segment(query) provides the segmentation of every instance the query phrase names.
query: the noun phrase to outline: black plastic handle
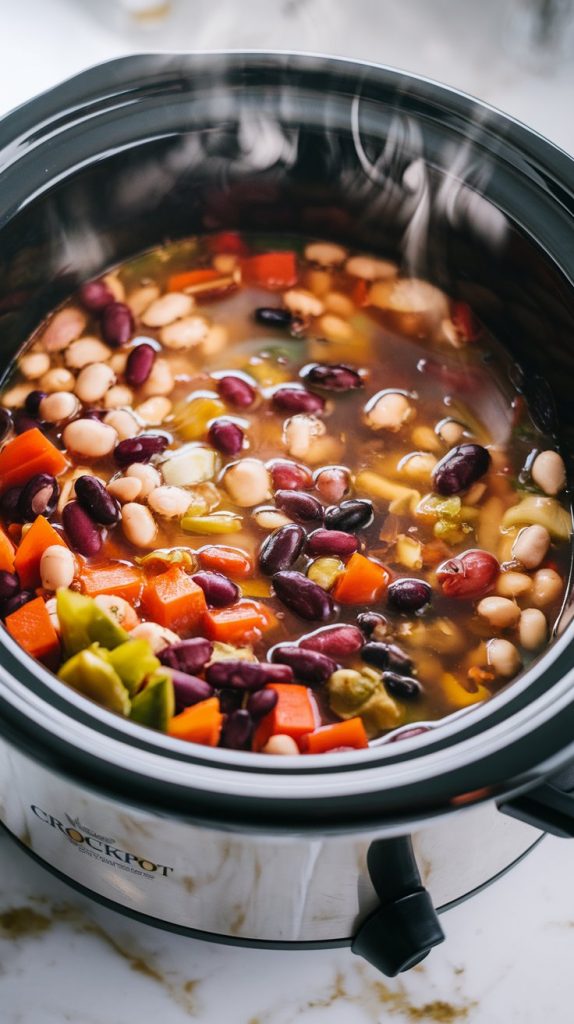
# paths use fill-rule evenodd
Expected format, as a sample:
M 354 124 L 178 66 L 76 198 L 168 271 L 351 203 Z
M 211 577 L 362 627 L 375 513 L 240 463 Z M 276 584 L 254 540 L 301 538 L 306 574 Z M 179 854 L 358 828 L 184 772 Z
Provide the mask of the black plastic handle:
M 367 855 L 367 864 L 371 880 L 381 903 L 361 925 L 351 945 L 352 952 L 362 957 L 387 976 L 392 977 L 411 968 L 423 960 L 433 947 L 443 942 L 445 937 L 429 894 L 422 884 L 410 836 L 372 842 Z
M 557 836 L 567 838 L 574 838 L 574 764 L 533 789 L 510 800 L 499 803 L 499 810 L 528 824 Z

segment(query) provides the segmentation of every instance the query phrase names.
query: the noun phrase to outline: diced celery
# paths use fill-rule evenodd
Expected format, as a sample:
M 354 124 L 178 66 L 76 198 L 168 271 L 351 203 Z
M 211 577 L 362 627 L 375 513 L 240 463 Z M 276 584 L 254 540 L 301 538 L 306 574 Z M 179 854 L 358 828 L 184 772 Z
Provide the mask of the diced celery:
M 572 531 L 572 516 L 555 498 L 532 494 L 527 496 L 518 504 L 507 509 L 502 519 L 502 528 L 508 528 L 521 525 L 542 525 L 547 529 L 553 539 L 559 541 L 567 541 Z
M 128 716 L 130 710 L 130 701 L 128 691 L 114 668 L 99 651 L 96 643 L 69 658 L 59 670 L 57 677 L 72 688 L 112 711 Z
M 137 692 L 145 677 L 159 668 L 160 662 L 155 656 L 148 641 L 142 638 L 129 640 L 108 653 L 108 660 L 119 676 L 131 696 Z
M 332 557 L 321 557 L 312 562 L 307 571 L 308 578 L 321 587 L 326 590 L 331 589 L 339 575 L 344 571 L 345 565 L 340 559 Z
M 190 444 L 185 446 L 175 455 L 169 458 L 161 464 L 161 470 L 166 484 L 183 487 L 195 485 L 213 479 L 220 467 L 220 458 L 216 451 L 208 447 L 197 444 Z
M 160 565 L 180 565 L 189 568 L 195 568 L 197 564 L 197 558 L 193 550 L 185 547 L 176 547 L 172 548 L 155 549 L 144 556 L 136 556 L 135 560 L 138 564 L 143 565 L 157 564 Z
M 180 521 L 180 526 L 184 531 L 199 535 L 205 535 L 226 534 L 238 532 L 242 526 L 242 517 L 234 513 L 221 511 L 204 516 L 194 516 L 186 514 Z
M 422 568 L 423 561 L 422 556 L 422 544 L 416 539 L 405 534 L 399 534 L 396 540 L 395 553 L 396 561 L 400 564 L 411 569 L 418 569 Z
M 60 625 L 63 648 L 66 656 L 69 657 L 97 642 L 104 648 L 112 649 L 128 640 L 130 635 L 118 626 L 96 603 L 94 599 L 65 588 L 60 588 L 57 592 L 57 614 Z
M 175 702 L 173 682 L 168 671 L 164 670 L 159 670 L 151 676 L 143 690 L 132 701 L 130 717 L 135 722 L 163 732 L 167 731 L 169 723 L 175 712 Z

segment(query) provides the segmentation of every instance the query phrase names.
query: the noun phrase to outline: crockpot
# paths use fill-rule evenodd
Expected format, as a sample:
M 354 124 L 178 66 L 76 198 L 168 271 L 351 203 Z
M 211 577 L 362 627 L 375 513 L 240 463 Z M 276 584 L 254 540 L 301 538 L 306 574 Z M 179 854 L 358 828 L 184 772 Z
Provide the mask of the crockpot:
M 574 338 L 574 164 L 569 157 L 523 126 L 460 93 L 387 68 L 309 55 L 236 53 L 131 56 L 88 70 L 18 109 L 0 122 L 0 334 L 5 371 L 33 326 L 83 281 L 139 251 L 191 234 L 233 228 L 276 234 L 289 229 L 397 258 L 405 273 L 427 277 L 470 305 L 508 348 L 513 382 L 529 400 L 532 416 L 567 447 L 574 419 L 573 387 Z M 518 861 L 547 831 L 570 837 L 574 830 L 574 646 L 568 597 L 550 647 L 513 683 L 485 704 L 433 724 L 421 735 L 394 733 L 364 751 L 281 758 L 182 743 L 109 714 L 62 685 L 0 630 L 0 817 L 6 828 L 40 862 L 96 899 L 147 922 L 216 941 L 297 948 L 347 944 L 388 975 L 411 967 L 444 937 L 438 914 L 475 893 Z

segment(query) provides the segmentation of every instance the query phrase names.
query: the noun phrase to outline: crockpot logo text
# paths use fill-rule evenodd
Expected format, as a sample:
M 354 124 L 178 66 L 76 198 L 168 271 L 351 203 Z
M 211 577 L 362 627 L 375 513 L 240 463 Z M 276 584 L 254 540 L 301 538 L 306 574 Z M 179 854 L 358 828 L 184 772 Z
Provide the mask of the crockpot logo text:
M 107 842 L 103 839 L 83 832 L 74 825 L 68 826 L 36 805 L 30 805 L 33 813 L 43 823 L 59 831 L 71 842 L 79 847 L 84 847 L 100 855 L 101 859 L 105 859 L 125 868 L 166 878 L 174 869 L 169 866 L 157 863 L 151 860 L 122 849 L 111 842 Z

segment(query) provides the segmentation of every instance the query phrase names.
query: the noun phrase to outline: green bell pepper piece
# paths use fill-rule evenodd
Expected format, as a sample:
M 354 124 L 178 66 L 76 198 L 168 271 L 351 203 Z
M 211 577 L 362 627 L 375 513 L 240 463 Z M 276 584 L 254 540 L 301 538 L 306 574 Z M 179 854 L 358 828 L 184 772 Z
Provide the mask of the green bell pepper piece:
M 59 670 L 58 678 L 72 688 L 112 711 L 127 716 L 130 711 L 130 701 L 128 693 L 119 676 L 107 659 L 99 653 L 98 644 L 94 645 L 70 657 Z
M 175 699 L 172 678 L 166 670 L 160 670 L 150 677 L 144 689 L 133 699 L 131 708 L 130 719 L 136 722 L 163 732 L 167 731 L 169 723 L 175 712 Z
M 94 643 L 99 643 L 103 648 L 112 649 L 129 640 L 129 634 L 118 626 L 96 603 L 94 599 L 65 588 L 60 588 L 57 592 L 57 612 L 61 630 L 62 641 L 65 655 L 69 657 L 87 648 Z
M 133 639 L 121 644 L 111 651 L 107 652 L 107 659 L 123 682 L 131 697 L 137 692 L 145 677 L 159 668 L 161 662 L 155 656 L 148 641 L 143 639 Z

